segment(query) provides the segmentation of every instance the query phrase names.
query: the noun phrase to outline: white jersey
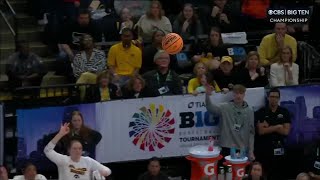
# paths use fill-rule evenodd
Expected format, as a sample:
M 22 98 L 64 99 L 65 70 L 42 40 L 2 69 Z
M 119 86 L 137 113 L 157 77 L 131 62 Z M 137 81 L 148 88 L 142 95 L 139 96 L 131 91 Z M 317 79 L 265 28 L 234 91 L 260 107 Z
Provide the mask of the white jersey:
M 92 172 L 95 171 L 101 171 L 105 172 L 109 175 L 111 174 L 111 170 L 90 157 L 86 157 L 82 156 L 79 162 L 75 162 L 71 160 L 70 156 L 63 155 L 58 153 L 54 151 L 55 146 L 56 145 L 51 142 L 45 147 L 44 152 L 49 159 L 56 164 L 58 168 L 59 180 L 90 180 L 92 176 Z
M 35 180 L 46 180 L 48 179 L 44 176 L 40 174 L 37 174 L 35 178 Z M 24 176 L 25 175 L 16 175 L 18 176 L 13 176 L 15 177 L 11 180 L 26 180 Z

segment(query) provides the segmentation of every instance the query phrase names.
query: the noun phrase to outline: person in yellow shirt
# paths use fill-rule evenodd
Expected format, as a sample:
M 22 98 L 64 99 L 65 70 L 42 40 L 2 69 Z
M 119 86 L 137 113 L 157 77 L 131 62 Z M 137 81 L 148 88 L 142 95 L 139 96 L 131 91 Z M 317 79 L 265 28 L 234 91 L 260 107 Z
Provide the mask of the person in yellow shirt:
M 291 48 L 293 52 L 293 61 L 296 61 L 297 55 L 297 42 L 295 38 L 287 34 L 287 27 L 285 23 L 276 23 L 275 26 L 274 30 L 275 32 L 271 34 L 265 36 L 262 40 L 258 49 L 259 55 L 260 55 L 261 63 L 262 66 L 267 66 L 277 62 L 280 60 L 281 49 L 286 46 L 292 47 Z
M 110 70 L 114 77 L 114 82 L 120 85 L 121 86 L 125 85 L 128 80 L 129 80 L 132 75 L 138 74 L 140 67 L 141 69 L 142 61 L 142 53 L 140 49 L 134 45 L 132 44 L 133 34 L 132 30 L 128 28 L 124 28 L 121 32 L 121 42 L 112 46 L 109 51 L 108 58 L 108 66 Z
M 196 95 L 202 92 L 197 91 L 197 88 L 201 87 L 203 85 L 200 81 L 205 78 L 202 76 L 205 76 L 207 81 L 213 86 L 216 92 L 220 92 L 221 91 L 219 87 L 215 81 L 213 79 L 207 72 L 207 68 L 205 64 L 202 62 L 198 62 L 194 67 L 194 74 L 197 76 L 194 78 L 190 79 L 188 83 L 188 87 L 187 89 L 189 94 L 193 94 Z

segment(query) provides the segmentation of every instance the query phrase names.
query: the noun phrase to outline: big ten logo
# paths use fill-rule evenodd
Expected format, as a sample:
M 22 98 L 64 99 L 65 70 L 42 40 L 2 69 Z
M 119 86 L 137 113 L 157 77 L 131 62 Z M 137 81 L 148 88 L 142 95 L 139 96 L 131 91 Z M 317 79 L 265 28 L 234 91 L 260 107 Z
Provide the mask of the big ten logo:
M 208 163 L 210 164 L 206 164 L 204 168 L 204 174 L 207 176 L 211 176 L 215 174 L 215 163 Z
M 198 111 L 196 112 L 181 112 L 180 115 L 181 122 L 179 126 L 181 128 L 189 128 L 196 127 L 213 126 L 217 126 L 219 122 L 219 116 L 209 115 L 211 114 L 207 111 L 203 112 L 204 111 Z
M 237 177 L 244 177 L 245 173 L 245 169 L 243 168 L 239 168 L 236 172 Z

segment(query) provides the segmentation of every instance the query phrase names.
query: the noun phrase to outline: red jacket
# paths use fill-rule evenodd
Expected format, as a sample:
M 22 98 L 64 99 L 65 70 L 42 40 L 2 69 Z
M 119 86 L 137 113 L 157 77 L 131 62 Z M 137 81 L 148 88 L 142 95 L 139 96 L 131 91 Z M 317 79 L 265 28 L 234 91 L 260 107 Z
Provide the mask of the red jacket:
M 243 0 L 242 8 L 242 12 L 243 14 L 251 16 L 256 18 L 257 19 L 263 19 L 267 17 L 267 9 L 269 8 L 270 4 L 270 0 Z

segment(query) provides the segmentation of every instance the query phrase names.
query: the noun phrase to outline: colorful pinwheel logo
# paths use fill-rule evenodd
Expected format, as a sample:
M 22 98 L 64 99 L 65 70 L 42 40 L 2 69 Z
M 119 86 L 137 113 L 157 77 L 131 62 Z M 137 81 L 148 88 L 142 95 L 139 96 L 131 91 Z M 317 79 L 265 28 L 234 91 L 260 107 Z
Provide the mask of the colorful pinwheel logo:
M 129 135 L 132 140 L 133 144 L 137 146 L 142 150 L 147 151 L 155 151 L 156 149 L 160 149 L 164 147 L 168 143 L 169 143 L 172 138 L 175 131 L 175 126 L 174 128 L 175 121 L 173 117 L 170 116 L 173 114 L 162 105 L 158 107 L 154 104 L 150 104 L 149 107 L 142 107 L 139 112 L 135 113 L 133 116 L 133 120 L 129 124 L 130 132 L 129 130 Z

